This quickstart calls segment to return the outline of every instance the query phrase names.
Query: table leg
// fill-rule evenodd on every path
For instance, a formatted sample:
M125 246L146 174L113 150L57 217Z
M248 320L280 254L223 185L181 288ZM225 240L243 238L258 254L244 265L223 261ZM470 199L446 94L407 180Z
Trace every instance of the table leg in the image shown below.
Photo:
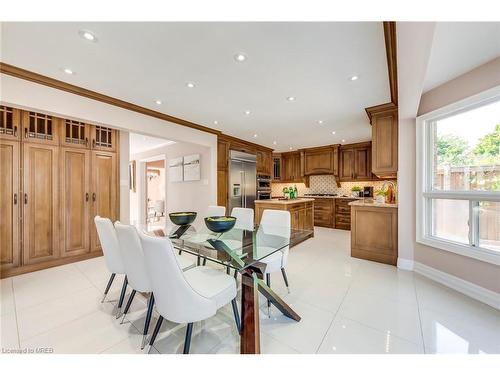
M263 294L263 295L267 300L281 311L285 316L298 322L301 318L295 311L274 292L263 280L259 279L256 281L259 292Z
M258 285L257 280L252 271L249 270L242 274L242 295L241 299L242 309L242 330L240 338L240 354L260 354L260 329Z

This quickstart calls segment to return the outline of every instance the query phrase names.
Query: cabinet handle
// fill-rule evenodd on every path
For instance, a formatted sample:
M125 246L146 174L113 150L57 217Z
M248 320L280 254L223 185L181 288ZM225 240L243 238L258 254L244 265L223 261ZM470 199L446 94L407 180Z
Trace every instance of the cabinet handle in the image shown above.
M92 148L95 148L96 142L94 138L92 141Z
M25 133L25 138L28 138L28 129L26 128L24 129Z
M89 141L88 143L88 138L85 138L85 144L88 148Z
M96 193L93 193L92 196L92 201L95 202L96 200Z
M14 126L14 137L17 137L17 126Z
M28 196L26 192L24 195L24 203L27 204L28 202Z
M89 201L89 193L86 193L85 196L86 203L87 202Z
M13 198L14 204L15 205L17 205L17 193L14 194L14 200Z

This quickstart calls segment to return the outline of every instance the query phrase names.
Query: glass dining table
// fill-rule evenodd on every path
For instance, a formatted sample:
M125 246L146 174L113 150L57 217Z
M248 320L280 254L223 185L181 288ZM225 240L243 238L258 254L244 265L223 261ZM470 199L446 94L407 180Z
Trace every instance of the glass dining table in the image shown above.
M202 224L200 225L168 226L164 229L146 230L144 226L135 225L140 229L152 235L169 237L175 249L180 253L184 252L196 256L198 265L210 262L217 263L225 267L227 273L241 274L241 320L240 353L245 354L255 354L260 353L259 302L258 293L260 293L285 316L298 322L302 318L263 281L266 268L266 260L276 257L279 252L283 252L306 239L313 236L313 231L294 229L272 225L257 225L251 230L246 230L235 227L224 233L213 233Z

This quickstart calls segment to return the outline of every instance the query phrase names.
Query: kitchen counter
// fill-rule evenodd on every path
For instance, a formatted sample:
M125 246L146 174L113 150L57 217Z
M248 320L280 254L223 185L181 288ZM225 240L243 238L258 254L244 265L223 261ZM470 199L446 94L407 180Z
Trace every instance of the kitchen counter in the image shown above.
M304 198L306 198L323 199L321 198L332 199L351 199L360 200L364 199L361 197L343 196L328 196L314 195L312 196L308 196Z
M272 198L273 199L259 200L255 200L255 204L269 204L284 205L288 205L298 203L309 202L313 202L315 198L302 198L290 199L286 200L282 199Z
M357 200L349 203L350 206L374 207L389 208L397 208L398 204L397 203L393 204L387 203L378 203L374 200L370 199L371 200L365 200L362 198L359 199L361 200Z

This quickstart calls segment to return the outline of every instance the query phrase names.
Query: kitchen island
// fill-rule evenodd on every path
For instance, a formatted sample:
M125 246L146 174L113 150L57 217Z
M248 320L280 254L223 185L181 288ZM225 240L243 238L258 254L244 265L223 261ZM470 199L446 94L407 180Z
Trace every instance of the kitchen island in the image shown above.
M351 256L354 257L388 264L397 265L398 251L398 204L377 203L371 199L364 200L359 200L348 203L351 207Z
M255 203L255 222L259 223L264 209L283 210L289 211L291 216L291 225L292 229L311 231L311 234L303 239L306 239L314 236L314 199L310 198L299 198L295 199L278 199L256 200Z

